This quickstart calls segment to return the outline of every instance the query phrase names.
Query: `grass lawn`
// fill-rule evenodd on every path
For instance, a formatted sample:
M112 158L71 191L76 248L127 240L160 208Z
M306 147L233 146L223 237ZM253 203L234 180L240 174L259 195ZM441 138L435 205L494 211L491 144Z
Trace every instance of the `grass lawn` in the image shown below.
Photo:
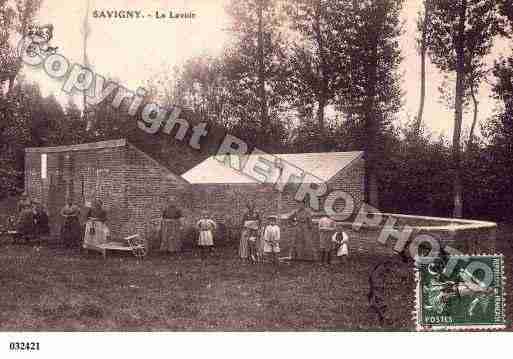
M151 257L140 263L130 256L112 256L104 260L97 254L90 255L55 247L33 247L25 245L2 245L0 252L0 330L348 330L379 328L377 319L367 306L368 275L376 260L361 257L344 264L324 267L311 263L296 263L275 267L271 265L242 265L237 261L235 248L222 248L203 262L189 252L180 257ZM413 282L411 271L404 267L397 270L397 282L387 285L390 329L410 329Z
M186 253L181 256L152 256L139 263L129 255L113 255L104 260L101 255L84 253L55 246L41 246L0 244L0 330L8 331L29 330L97 330L146 331L194 330L410 330L414 328L412 318L414 291L413 272L410 265L399 262L387 277L386 286L387 301L386 324L380 328L376 315L368 309L368 277L371 270L382 258L355 256L345 263L324 267L314 263L301 262L275 267L271 265L241 265L237 259L235 245L217 249L214 255L202 261L191 253ZM508 245L503 247L508 271L511 249ZM512 227L505 227L499 235L506 239L510 237ZM511 318L511 306L507 306L507 318ZM508 294L512 293L511 280L507 285Z

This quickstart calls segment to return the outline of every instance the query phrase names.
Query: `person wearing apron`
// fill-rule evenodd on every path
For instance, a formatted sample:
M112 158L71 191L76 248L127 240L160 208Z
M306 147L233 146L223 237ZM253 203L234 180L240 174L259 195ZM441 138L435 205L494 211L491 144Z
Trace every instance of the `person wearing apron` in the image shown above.
M99 199L93 202L93 207L88 210L86 216L87 220L85 229L84 238L83 248L88 249L92 249L99 248L107 242L110 235L109 229L105 223L107 221L107 217L106 212L103 208L103 204Z

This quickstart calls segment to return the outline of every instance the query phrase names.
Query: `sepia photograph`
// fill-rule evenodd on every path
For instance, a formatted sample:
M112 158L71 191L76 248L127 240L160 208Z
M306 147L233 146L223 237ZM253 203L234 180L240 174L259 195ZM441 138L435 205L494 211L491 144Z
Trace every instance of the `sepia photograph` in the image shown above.
M412 332L449 333L513 331L507 297L512 294L510 260L513 253L513 3L509 0L109 0L0 0L0 332L7 333L6 353L43 351L45 332L162 332L315 333Z

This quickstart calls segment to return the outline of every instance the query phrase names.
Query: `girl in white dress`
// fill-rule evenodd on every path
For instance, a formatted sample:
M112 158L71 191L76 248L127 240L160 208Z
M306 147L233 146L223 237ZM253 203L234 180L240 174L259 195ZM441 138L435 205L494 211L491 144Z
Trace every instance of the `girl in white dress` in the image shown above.
M214 244L213 240L215 231L217 227L217 225L214 220L210 219L207 212L204 211L200 220L197 222L196 227L199 233L198 244L200 248L201 252L201 257L204 258L204 249L208 248L212 248Z
M343 231L337 231L333 234L332 239L332 241L338 245L337 256L338 257L347 257L349 253L348 250L348 246L349 238L347 234Z

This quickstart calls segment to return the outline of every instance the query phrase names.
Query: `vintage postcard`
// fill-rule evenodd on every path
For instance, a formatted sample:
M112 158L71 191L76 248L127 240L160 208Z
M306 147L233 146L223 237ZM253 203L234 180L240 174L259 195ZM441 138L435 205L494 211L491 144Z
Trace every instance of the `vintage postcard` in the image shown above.
M510 0L184 0L114 1L0 0L0 332L18 333L8 340L9 353L43 350L44 341L21 336L26 332L369 332L464 331L512 331L510 297L513 220L513 6Z

